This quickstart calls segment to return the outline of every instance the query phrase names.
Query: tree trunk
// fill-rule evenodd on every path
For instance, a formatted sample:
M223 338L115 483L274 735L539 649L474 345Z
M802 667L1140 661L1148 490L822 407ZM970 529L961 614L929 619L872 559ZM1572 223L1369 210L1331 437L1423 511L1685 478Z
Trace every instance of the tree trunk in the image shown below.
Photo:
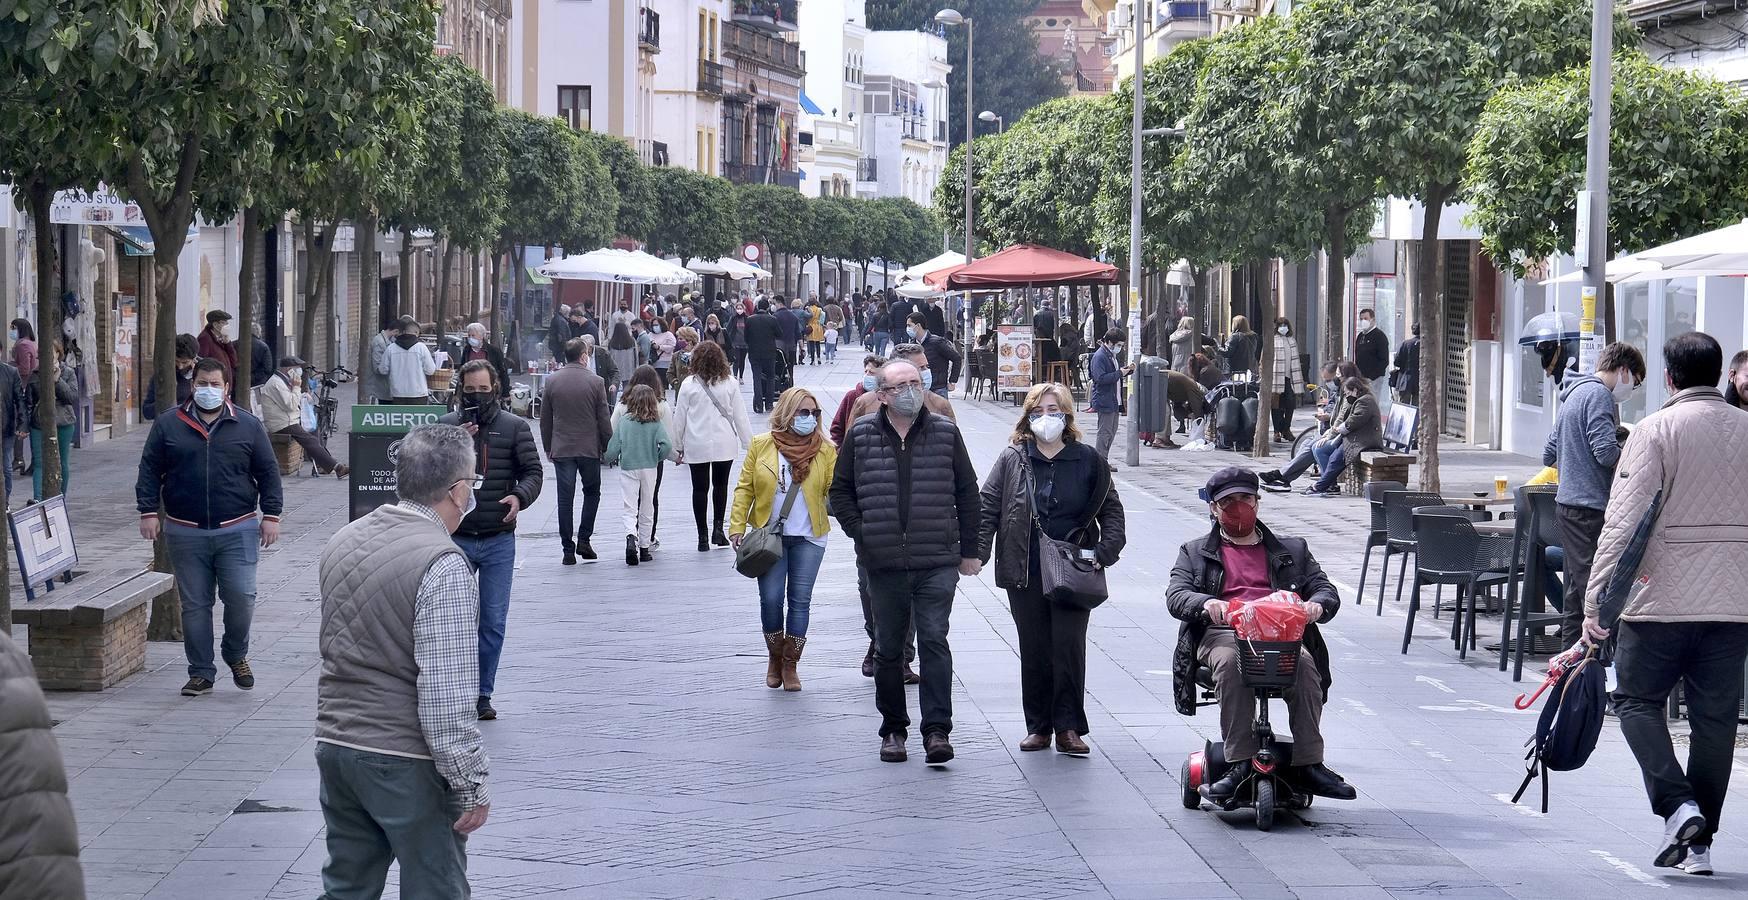
M397 280L396 311L399 316L411 315L417 318L418 314L413 293L411 257L412 251L410 229L402 228L401 233L401 243L398 257L399 263L399 274Z
M1259 375L1257 417L1253 434L1253 458L1264 459L1271 457L1272 426L1271 415L1275 401L1273 385L1275 378L1273 334L1270 330L1259 361ZM1250 291L1255 292L1264 281L1257 270L1259 266L1273 265L1272 260L1246 264L1246 278ZM1267 318L1271 321L1282 314L1277 301Z
M491 295L490 330L493 343L503 346L502 315L502 289L501 285L502 265L504 251L500 248L494 248L491 258L490 287Z
M54 277L57 256L50 214L54 190L46 182L35 182L27 188L33 228L36 269L37 326L40 362L34 379L38 398L35 422L31 425L41 433L41 451L32 462L42 471L43 498L61 494L62 474L60 470L58 432L55 422L55 385L59 371L53 360L56 355L55 346L60 340L60 300L55 290ZM173 381L169 395L165 395L160 385L159 397L175 397Z
M367 399L363 392L363 382L373 363L371 356L371 342L380 325L380 292L379 255L377 251L377 219L373 213L368 213L355 223L356 240L355 248L360 260L360 294L359 337L356 356L359 387L358 403Z
M327 368L332 368L338 364L338 336L344 326L343 311L340 307L340 299L337 295L335 275L338 257L331 247L338 225L337 221L330 229L327 242L329 246L323 271L324 335L325 351L323 365Z
M458 247L451 241L445 241L445 245L440 272L438 276L438 288L436 305L434 316L439 328L439 344L446 335L447 329L444 324L450 295L450 274Z
M303 304L299 334L299 353L314 363L318 346L318 315L330 273L329 263L332 255L334 226L330 225L319 241L314 219L306 218L303 223L305 251Z
M519 326L522 320L527 270L525 262L526 254L526 246L518 246L512 250L512 260L514 267L514 296L509 305L512 312L507 328L507 334L503 347L514 369L520 369L523 364L520 354L519 338L522 332Z
M177 293L182 235L186 233L187 221L175 233L179 237L171 242L154 233L155 251L153 259L154 291L157 307L154 355L160 416L175 405L176 385L175 353ZM146 639L157 642L181 642L183 635L179 599L174 591L154 598ZM154 566L157 571L174 573L165 538L161 535L154 549ZM52 460L53 453L45 449L45 454Z
M1332 204L1326 207L1324 221L1327 258L1325 294L1326 312L1322 359L1326 361L1341 358L1346 333L1344 304L1346 241L1345 231L1349 215L1347 210ZM1272 334L1272 328L1259 327L1263 324L1258 322L1258 333Z
M238 335L237 340L238 364L236 397L247 397L252 387L253 343L256 309L255 290L258 268L260 210L252 204L243 211L241 229L241 259L238 279L239 289Z
M1421 327L1419 442L1420 490L1433 493L1440 492L1438 441L1442 426L1444 379L1443 276L1442 242L1437 237L1444 204L1455 188L1448 185L1431 185L1421 194L1425 212L1415 269L1416 319Z

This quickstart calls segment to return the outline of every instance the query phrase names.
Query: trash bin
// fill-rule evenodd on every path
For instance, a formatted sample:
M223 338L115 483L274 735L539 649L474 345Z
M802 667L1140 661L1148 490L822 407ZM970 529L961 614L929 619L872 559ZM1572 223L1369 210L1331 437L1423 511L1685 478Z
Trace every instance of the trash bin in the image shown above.
M1159 357L1143 356L1137 365L1135 376L1137 380L1138 410L1136 410L1138 430L1142 433L1157 433L1167 431L1170 424L1167 380L1165 374L1169 361Z

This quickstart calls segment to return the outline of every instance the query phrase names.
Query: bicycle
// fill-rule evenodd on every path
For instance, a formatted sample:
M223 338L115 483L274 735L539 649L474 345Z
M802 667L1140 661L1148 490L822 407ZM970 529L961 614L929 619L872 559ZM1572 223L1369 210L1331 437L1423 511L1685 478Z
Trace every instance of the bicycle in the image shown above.
M333 389L340 384L355 380L355 374L343 366L336 366L333 370L316 372L320 385L315 402L316 412L316 428L314 434L323 446L327 445L329 437L337 428L338 401L333 395Z

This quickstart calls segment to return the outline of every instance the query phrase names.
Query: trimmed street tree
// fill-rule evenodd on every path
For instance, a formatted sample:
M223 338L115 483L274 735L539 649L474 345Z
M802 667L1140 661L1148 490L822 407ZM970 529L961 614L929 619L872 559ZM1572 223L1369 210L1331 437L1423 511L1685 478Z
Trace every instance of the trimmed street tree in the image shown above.
M453 56L438 58L425 110L423 165L414 187L424 222L444 243L434 318L441 330L446 319L454 257L459 249L480 250L489 246L502 227L507 183L506 152L493 91L480 75Z
M694 259L713 260L733 253L741 233L734 186L724 179L677 167L653 167L647 173L653 198L650 213L650 226L642 236L652 253L678 257L682 267Z
M497 111L506 153L508 188L497 256L509 255L514 271L510 308L519 308L526 277L525 246L560 243L581 231L610 232L617 210L589 209L589 198L601 194L600 188L586 184L585 159L594 160L592 170L605 179L604 168L563 121L544 117L502 107ZM502 344L508 323L503 316L498 261L494 258L492 320L493 341Z
M1640 52L1625 52L1614 59L1609 194L1609 240L1614 253L1648 248L1742 220L1748 213L1748 101L1737 88L1702 73L1660 66ZM1574 249L1577 192L1584 186L1589 69L1583 66L1539 81L1505 87L1488 102L1469 147L1464 191L1474 208L1474 223L1484 231L1483 248L1520 278L1531 263Z
M1104 137L1118 118L1128 123L1127 106L1120 111L1109 97L1076 96L1051 100L1035 108L993 140L992 153L983 154L983 141L977 145L978 230L987 234L992 244L1004 246L1026 241L1087 256L1099 249L1097 203L1115 159L1100 152ZM962 196L961 178L956 186Z
M649 170L641 161L630 143L616 136L595 132L578 132L578 137L594 151L607 168L616 191L618 204L615 226L616 236L632 237L646 233L649 228L654 196L649 177Z
M742 184L735 187L739 235L742 240L764 244L768 252L786 257L799 253L811 228L808 200L796 190L773 184Z

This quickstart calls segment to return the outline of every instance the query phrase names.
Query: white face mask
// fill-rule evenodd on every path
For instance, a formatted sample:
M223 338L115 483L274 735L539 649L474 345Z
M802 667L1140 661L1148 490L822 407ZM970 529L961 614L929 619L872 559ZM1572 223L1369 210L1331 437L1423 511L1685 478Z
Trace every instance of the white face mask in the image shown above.
M1367 319L1362 319L1359 323L1360 332L1369 332L1374 326L1374 321Z
M1288 336L1290 331L1288 327L1283 325L1277 328L1277 333L1282 336Z
M1039 440L1045 443L1054 443L1060 439L1065 429L1065 417L1059 413L1054 414L1034 414L1029 421L1030 429Z
M1617 403L1624 403L1631 398L1635 385L1632 375L1628 371L1623 371L1618 374L1616 383L1612 391L1613 396Z

